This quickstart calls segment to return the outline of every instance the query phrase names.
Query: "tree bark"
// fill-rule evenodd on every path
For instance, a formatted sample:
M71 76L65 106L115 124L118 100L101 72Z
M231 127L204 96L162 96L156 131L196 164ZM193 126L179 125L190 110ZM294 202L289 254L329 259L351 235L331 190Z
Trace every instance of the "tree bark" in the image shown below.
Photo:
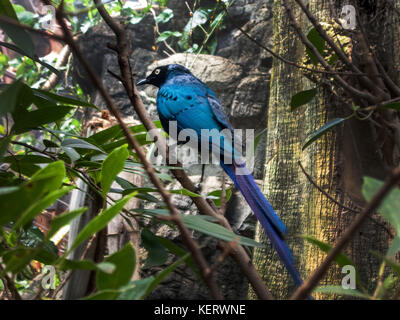
M302 152L302 147L309 136L331 119L348 116L351 112L345 109L328 91L319 86L317 96L312 101L292 112L290 108L290 101L293 95L300 91L314 88L315 84L307 80L299 69L275 59L273 64L268 115L266 155L264 178L264 191L268 199L288 228L289 232L286 239L292 249L297 267L304 279L321 263L325 255L321 250L302 239L301 235L307 235L328 243L333 243L354 218L356 212L344 208L328 198L326 194L348 208L359 210L365 203L361 193L362 177L368 175L383 179L386 173L382 159L378 156L370 123L357 120L347 121L319 139ZM374 250L384 253L390 239L386 224L377 214L373 218L382 226L370 220L361 229L345 252L352 258L363 282L371 291L374 287L380 262L369 251ZM259 225L256 231L256 240L266 243L267 249L256 249L254 253L254 262L276 299L285 299L294 291L293 283L265 236ZM306 50L291 26L281 0L275 0L273 12L274 18L274 51L287 59L301 64ZM323 22L332 23L330 0L309 0L309 9ZM319 285L340 285L343 275L337 265L333 264ZM293 0L291 4L294 13L305 34L311 29L311 25ZM396 26L386 26L392 33L390 49L394 47L398 32L394 33ZM323 191L318 190L301 170L299 161L310 177ZM334 11L340 14L343 4L336 0ZM393 21L392 13L386 8L387 22ZM327 298L327 295L315 294L315 298ZM396 58L392 58L390 64L394 67ZM254 293L250 291L250 297L255 298Z

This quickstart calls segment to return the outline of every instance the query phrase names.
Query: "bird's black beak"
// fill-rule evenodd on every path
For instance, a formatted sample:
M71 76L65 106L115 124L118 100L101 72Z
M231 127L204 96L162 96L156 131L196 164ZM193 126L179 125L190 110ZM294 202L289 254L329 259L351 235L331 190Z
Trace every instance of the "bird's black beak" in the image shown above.
M143 79L142 79L138 81L136 85L139 86L146 84L148 84L149 83L147 79L147 78Z

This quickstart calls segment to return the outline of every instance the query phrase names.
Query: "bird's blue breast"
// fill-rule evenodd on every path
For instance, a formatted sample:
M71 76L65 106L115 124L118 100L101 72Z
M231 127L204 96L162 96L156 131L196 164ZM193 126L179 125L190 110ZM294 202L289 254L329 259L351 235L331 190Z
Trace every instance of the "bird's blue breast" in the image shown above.
M157 105L158 111L161 121L177 121L178 126L178 130L190 128L194 130L200 134L200 129L217 129L222 130L224 127L215 116L210 106L208 96L212 96L216 99L215 94L201 83L191 81L183 77L177 77L172 81L168 81L159 89L157 97Z

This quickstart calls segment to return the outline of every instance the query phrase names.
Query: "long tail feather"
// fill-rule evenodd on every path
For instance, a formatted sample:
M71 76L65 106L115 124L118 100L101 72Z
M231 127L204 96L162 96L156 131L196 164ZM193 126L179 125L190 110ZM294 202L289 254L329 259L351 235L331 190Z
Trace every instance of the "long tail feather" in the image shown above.
M246 170L244 174L239 175L235 174L235 170L238 168L239 164L225 164L221 162L221 166L234 182L236 186L241 192L251 208L277 252L281 260L292 277L296 285L298 286L302 284L302 280L297 270L294 265L292 254L283 237L286 232L286 228L282 221L279 218L257 185L252 175L247 170L244 165L239 167L241 171Z

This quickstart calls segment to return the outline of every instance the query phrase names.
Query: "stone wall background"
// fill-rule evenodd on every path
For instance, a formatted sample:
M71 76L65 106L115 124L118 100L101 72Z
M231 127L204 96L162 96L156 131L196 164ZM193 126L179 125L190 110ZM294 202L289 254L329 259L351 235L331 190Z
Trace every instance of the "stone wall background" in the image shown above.
M250 36L272 49L272 0L237 0L229 10L230 19L226 22L227 27L217 34L218 44L215 55L200 55L181 53L168 57L159 50L159 54L152 49L155 42L153 15L148 15L138 24L128 26L132 49L131 63L136 79L143 78L158 65L177 63L190 67L191 71L214 90L221 102L234 128L251 128L256 130L256 134L265 128L269 93L270 70L272 65L272 57L238 30L230 21L243 28ZM103 80L104 84L124 115L138 119L119 82L106 71L110 70L119 73L119 69L115 55L106 45L114 40L112 32L106 25L102 23L87 32L79 41L81 48ZM183 264L176 271L169 275L149 297L149 299L205 299L209 298L207 290L192 271ZM229 299L246 299L248 284L233 260L229 258L219 268L217 278L225 297ZM253 237L255 220L242 196L236 191L228 202L226 214L233 227L242 235ZM170 0L168 5L174 12L174 18L164 25L160 25L161 30L182 30L190 16L183 0ZM207 165L202 192L207 193L216 189L221 189L221 170L219 166ZM86 75L81 72L79 65L74 65L73 72L74 78L86 93L90 94L95 104L105 109L104 103L87 80ZM216 240L196 232L195 236L200 243L205 246L204 253L210 263L217 258L220 252L216 248ZM153 119L158 119L155 105L156 89L149 86L140 91L141 96ZM255 168L253 173L256 179L261 179L265 157L265 135L257 146ZM174 201L180 211L186 214L196 214L197 210L188 197L175 196ZM176 243L180 244L179 234L164 226L151 228L159 235L167 236ZM196 183L200 180L201 165L194 165L188 168L188 173ZM156 274L166 266L159 266L140 271L142 277ZM179 183L170 183L169 188L180 188ZM227 177L227 188L233 185ZM167 261L168 265L175 258L171 256ZM191 7L194 1L187 1Z

